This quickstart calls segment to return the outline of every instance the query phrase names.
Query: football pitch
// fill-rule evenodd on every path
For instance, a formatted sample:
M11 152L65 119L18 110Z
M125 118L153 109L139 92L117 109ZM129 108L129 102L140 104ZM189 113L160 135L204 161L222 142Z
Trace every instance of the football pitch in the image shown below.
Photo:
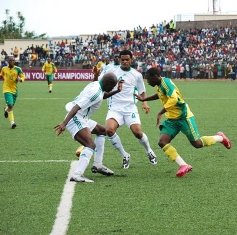
M46 81L34 82L27 81L19 85L19 94L14 111L17 126L15 130L10 129L10 125L3 115L4 100L2 94L0 101L2 112L0 127L0 235L115 235L120 234L131 235L135 234L144 235L178 235L185 234L200 235L237 234L237 149L237 82L225 81L175 81L195 115L199 129L200 135L212 135L222 130L232 140L232 149L228 150L221 144L199 149L192 147L184 135L180 133L172 143L182 157L193 166L193 171L182 178L177 178L175 174L178 168L176 163L171 162L157 146L159 132L156 126L156 115L161 108L160 101L150 101L151 113L144 114L138 102L143 131L147 134L151 145L158 157L158 165L154 166L150 164L143 148L133 136L127 127L121 127L118 131L126 151L131 154L130 169L122 169L122 158L106 139L104 164L114 171L116 175L108 177L90 172L93 159L85 173L86 177L93 179L95 183L79 183L69 182L69 178L76 160L75 151L78 145L66 131L60 136L55 135L53 127L62 121L66 113L64 105L78 95L87 82L54 82L53 93L49 94ZM92 118L103 125L107 109L105 100L101 108ZM155 92L153 88L147 86L147 93L152 96Z

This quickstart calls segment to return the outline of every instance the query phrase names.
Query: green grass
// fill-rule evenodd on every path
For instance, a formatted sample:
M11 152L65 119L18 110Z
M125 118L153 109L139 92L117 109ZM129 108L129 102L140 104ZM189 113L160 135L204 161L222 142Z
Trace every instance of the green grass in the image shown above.
M184 159L193 166L193 171L185 177L180 179L175 177L177 165L168 160L157 146L159 132L156 126L156 115L161 108L159 101L150 102L151 113L146 115L140 110L143 130L148 136L151 144L159 159L159 164L155 167L149 164L142 147L126 127L120 128L118 132L124 144L125 149L132 155L131 166L128 170L121 169L121 158L107 140L106 143L104 163L115 171L115 176L109 177L90 173L90 166L86 172L86 176L95 180L95 184L77 184L73 199L72 216L69 224L68 235L79 235L156 234L192 234L224 235L237 234L237 222L236 218L237 204L237 169L236 131L237 127L237 83L229 81L175 81L195 115L201 135L212 135L221 129L231 138L233 149L227 150L220 144L206 148L198 149L193 148L181 133L174 139L173 144ZM46 82L27 82L19 85L19 96L14 110L17 126L16 130L11 130L8 121L2 116L0 123L0 161L7 161L18 160L22 162L0 162L0 235L33 235L49 234L53 226L57 209L70 166L70 161L75 160L74 152L78 145L67 132L57 138L52 128L61 121L65 115L64 105L76 96L87 83L83 82L54 82L54 90L52 94L48 94ZM92 117L103 125L106 113L106 101L101 109ZM30 160L67 160L64 162L23 162ZM150 96L154 92L153 88L147 86L147 92ZM0 98L0 107L4 107L4 100Z

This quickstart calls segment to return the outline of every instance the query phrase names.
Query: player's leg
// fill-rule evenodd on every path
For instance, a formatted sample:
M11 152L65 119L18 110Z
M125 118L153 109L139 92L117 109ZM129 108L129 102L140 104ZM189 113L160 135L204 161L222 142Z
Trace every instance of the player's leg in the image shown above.
M176 162L179 166L179 168L176 174L177 177L181 177L185 175L192 170L192 166L186 163L184 160L177 151L171 144L172 139L180 132L179 125L178 121L173 121L165 120L160 126L160 134L159 145L167 157L171 160Z
M87 125L87 120L80 118L76 115L74 118L70 120L66 127L73 139L80 143L81 145L85 146L82 151L79 159L76 165L75 170L70 180L72 181L81 182L92 182L94 181L89 179L85 177L84 178L84 173L88 166L91 158L93 156L95 149L95 144L91 134L91 132Z
M53 83L52 85L53 79L53 74L49 74L51 75L47 75L48 85L48 86L49 93L53 93L52 92Z
M74 139L80 143L84 146L85 146L82 151L79 159L75 168L74 174L72 176L70 180L72 181L81 182L93 182L93 181L85 177L84 178L84 173L88 166L91 158L93 156L95 149L95 145L93 140L89 129L87 128L85 128L76 133L76 134L74 137Z
M92 120L90 120L90 127L94 128L93 129L91 133L96 135L94 142L95 142L96 147L94 156L94 160L93 164L92 169L91 169L93 173L99 173L105 175L110 176L114 174L114 172L104 165L103 166L104 151L105 135L106 133L105 128L94 121Z
M187 119L186 125L184 125L184 130L182 131L188 138L191 144L196 148L200 148L213 145L217 143L221 143L222 144L228 149L232 148L231 147L231 142L227 136L222 132L217 132L217 134L212 136L204 136L200 137L198 130L198 128L194 117L190 117L192 118Z
M123 168L128 169L129 167L130 154L128 154L125 150L123 146L120 138L116 131L119 126L123 125L123 115L119 114L118 112L108 111L108 113L106 119L106 124L105 126L106 130L106 134L108 137L108 139L111 143L119 152L123 159L123 165L122 163Z
M16 125L14 115L13 108L16 101L17 95L18 94L7 93L9 92L5 93L4 92L4 96L7 107L4 112L4 116L7 117L10 123L12 129L15 129L16 127Z
M149 160L152 165L156 165L157 163L157 157L151 147L147 136L142 130L141 125L140 118L138 113L131 113L130 115L126 115L125 118L125 124L129 127L133 134L139 141L139 143L143 146L145 150Z

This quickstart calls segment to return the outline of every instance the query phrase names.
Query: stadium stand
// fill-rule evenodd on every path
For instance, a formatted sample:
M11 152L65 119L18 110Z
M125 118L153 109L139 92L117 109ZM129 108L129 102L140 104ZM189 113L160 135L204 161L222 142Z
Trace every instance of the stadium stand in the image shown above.
M11 44L7 52L1 44L1 65L5 64L5 58L9 55L13 54L21 67L40 67L49 56L55 63L58 68L77 68L92 69L100 58L111 59L112 55L124 48L130 49L134 55L134 66L144 74L150 67L158 66L161 71L163 76L174 78L228 78L235 79L237 72L237 27L230 24L225 27L223 26L208 28L202 21L199 28L197 23L191 25L189 21L185 26L182 22L182 28L175 27L173 20L167 23L165 21L158 24L154 24L148 28L139 26L131 30L126 30L96 35L86 35L68 38L29 41L26 46L27 41L10 40Z

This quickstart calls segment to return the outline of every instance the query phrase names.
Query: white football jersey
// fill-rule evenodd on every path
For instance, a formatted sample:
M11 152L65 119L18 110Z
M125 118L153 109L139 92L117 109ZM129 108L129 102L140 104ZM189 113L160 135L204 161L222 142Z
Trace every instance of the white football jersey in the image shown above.
M89 83L81 92L72 102L67 103L65 107L68 113L76 104L81 108L77 113L77 115L81 115L84 118L89 118L100 106L103 100L104 92L103 92L99 82L98 81L94 81L96 82Z
M146 91L143 79L142 74L136 70L132 68L131 67L129 71L126 71L122 70L119 65L118 67L114 67L110 70L107 70L107 72L113 72L116 76L118 80L118 81L123 80L125 80L124 81L121 92L118 93L108 98L108 107L109 109L114 111L125 112L125 113L129 112L135 112L137 111L136 102L137 100L133 93L137 93L140 94ZM113 89L117 91L117 86Z

